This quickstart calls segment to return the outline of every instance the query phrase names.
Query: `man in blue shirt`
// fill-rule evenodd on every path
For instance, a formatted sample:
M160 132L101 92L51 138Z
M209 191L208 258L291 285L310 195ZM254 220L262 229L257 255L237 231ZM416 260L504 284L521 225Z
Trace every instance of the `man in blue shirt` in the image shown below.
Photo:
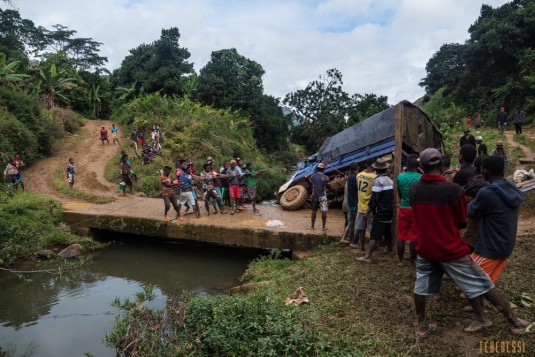
M311 220L311 229L315 229L314 224L315 226L316 214L319 207L322 213L322 230L325 231L326 229L326 221L327 217L328 203L325 189L327 184L329 183L329 177L323 173L325 167L323 163L319 163L317 166L317 171L311 175L310 180L312 184L311 209L312 209Z

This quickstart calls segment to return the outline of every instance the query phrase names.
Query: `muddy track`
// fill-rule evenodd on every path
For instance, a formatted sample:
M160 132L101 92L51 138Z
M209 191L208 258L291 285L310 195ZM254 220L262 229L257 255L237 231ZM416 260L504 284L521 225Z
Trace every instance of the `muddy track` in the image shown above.
M53 155L30 166L24 173L25 188L29 191L48 196L59 200L63 203L80 201L60 194L56 189L54 183L54 174L58 169L64 175L70 157L74 158L76 169L76 180L75 187L95 195L110 197L118 197L117 183L110 183L104 177L104 170L106 165L120 150L120 146L111 144L103 146L100 140L99 131L103 125L107 128L111 140L110 130L112 122L104 120L88 120L85 125L75 134L69 134L56 145ZM119 139L123 136L119 128Z

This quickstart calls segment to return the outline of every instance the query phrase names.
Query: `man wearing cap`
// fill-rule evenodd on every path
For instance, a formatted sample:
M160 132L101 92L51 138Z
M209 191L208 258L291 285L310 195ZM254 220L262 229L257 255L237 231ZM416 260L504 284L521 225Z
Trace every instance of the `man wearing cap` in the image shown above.
M467 144L471 145L475 147L476 147L476 140L474 136L470 134L470 128L469 130L468 128L464 130L464 137L463 135L460 139L460 147L461 147Z
M329 182L329 177L324 174L324 170L325 166L323 163L318 163L316 172L311 175L310 180L312 184L311 207L312 210L311 215L311 229L315 230L315 226L316 214L319 207L322 213L322 230L325 231L326 229L326 223L328 207L328 203L326 193L326 186Z
M393 182L388 173L390 166L385 160L379 158L372 165L377 175L373 182L372 189L372 195L367 214L373 213L374 217L370 234L370 242L364 256L358 260L365 262L371 262L371 256L379 241L384 238L387 244L388 254L392 249L392 238L391 234L393 209Z
M461 187L448 182L441 176L442 156L440 152L432 147L420 152L420 160L424 173L420 181L414 183L410 188L409 193L416 222L419 227L417 238L416 278L414 292L414 299L418 320L417 338L425 338L436 329L436 325L427 323L425 317L426 297L439 293L444 273L463 291L475 313L475 319L464 331L473 332L492 325L491 321L485 316L483 305L479 297L484 297L494 305L506 318L511 325L511 332L515 334L528 334L531 326L527 321L518 318L510 308L508 303L497 290L489 277L477 263L469 256L470 250L468 246L461 238L459 229L466 227L466 200Z
M490 156L497 156L502 158L506 167L507 167L508 161L508 159L506 151L504 149L504 145L503 141L499 141L496 143L496 147L493 151L492 149Z

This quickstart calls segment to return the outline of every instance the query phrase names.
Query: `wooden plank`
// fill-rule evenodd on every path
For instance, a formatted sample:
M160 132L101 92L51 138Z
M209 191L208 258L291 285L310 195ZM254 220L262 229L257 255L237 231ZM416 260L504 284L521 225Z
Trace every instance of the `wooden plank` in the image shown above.
M527 185L531 185L531 184L535 183L535 177L534 179L530 179L530 180L523 181L517 184L516 186L520 188L521 187L523 187Z
M397 105L396 112L395 131L394 133L395 143L393 159L393 172L394 190L393 194L394 198L393 202L394 206L392 224L392 247L393 251L396 251L397 241L398 216L400 200L397 193L398 192L396 178L402 170L402 154L403 132L403 119L405 114L404 105Z

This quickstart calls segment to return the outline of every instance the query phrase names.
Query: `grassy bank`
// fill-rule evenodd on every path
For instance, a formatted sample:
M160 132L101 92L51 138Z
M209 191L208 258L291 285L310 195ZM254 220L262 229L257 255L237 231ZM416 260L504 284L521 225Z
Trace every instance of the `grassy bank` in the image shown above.
M4 194L0 203L0 266L9 266L19 259L31 256L38 250L62 247L75 243L79 243L90 248L96 247L98 243L94 242L88 237L81 237L70 233L69 228L62 224L62 212L61 205L55 201L35 194L22 192L16 194L11 198Z

